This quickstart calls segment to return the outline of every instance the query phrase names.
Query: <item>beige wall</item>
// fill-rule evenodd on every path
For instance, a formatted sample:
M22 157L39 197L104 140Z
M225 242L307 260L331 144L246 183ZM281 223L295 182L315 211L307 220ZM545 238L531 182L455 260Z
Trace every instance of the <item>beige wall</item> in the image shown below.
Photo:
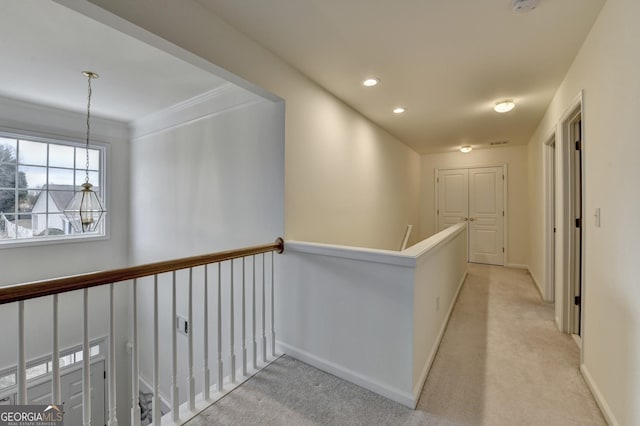
M507 264L522 266L528 266L528 219L527 150L526 145L509 147L475 150L469 153L454 152L424 155L422 157L420 208L420 226L421 238L425 238L436 233L435 218L435 191L434 170L438 168L458 168L507 164L508 181L507 206Z
M417 224L420 162L418 154L378 127L252 40L237 31L193 1L170 2L153 0L91 0L96 4L273 93L286 100L285 235L290 239L391 249L399 248L406 224ZM61 3L95 14L77 2L61 0ZM118 24L112 19L101 16L112 24Z
M543 249L538 237L542 228L542 167L541 146L580 91L584 89L584 150L586 183L585 252L585 324L583 342L584 370L601 401L611 423L623 425L640 425L640 291L638 268L640 253L640 201L638 186L640 181L638 123L640 115L640 26L637 21L640 16L640 3L636 0L608 0L553 100L529 145L531 178L531 257L537 273L542 275ZM596 208L601 208L601 228L595 227L593 215Z

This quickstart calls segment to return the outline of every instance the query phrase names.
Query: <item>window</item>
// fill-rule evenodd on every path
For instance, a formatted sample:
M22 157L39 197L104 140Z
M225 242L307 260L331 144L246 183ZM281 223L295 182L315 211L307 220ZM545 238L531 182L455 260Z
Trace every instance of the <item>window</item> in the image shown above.
M26 369L26 381L39 378L51 373L52 371L52 361L39 361L34 363L30 363ZM83 354L82 350L76 351L75 350L70 353L60 356L59 361L60 368L70 367L81 362ZM16 386L17 381L16 378L15 366L9 374L6 370L0 377L0 392L3 392L7 389ZM100 343L90 346L90 358L100 355ZM48 360L52 360L50 356Z
M85 180L85 170L87 162L87 153L84 144L28 137L0 134L0 244L29 241L39 241L70 238L79 238L63 212L76 191L81 190L80 186ZM93 185L94 191L104 200L103 192L105 147L89 146L89 180ZM104 221L92 236L101 236L105 234Z

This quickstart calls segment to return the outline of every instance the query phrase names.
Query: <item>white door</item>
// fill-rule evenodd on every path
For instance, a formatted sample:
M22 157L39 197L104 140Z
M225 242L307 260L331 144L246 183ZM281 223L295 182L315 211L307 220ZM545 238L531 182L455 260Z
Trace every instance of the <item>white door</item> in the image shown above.
M469 261L479 263L498 265L504 265L504 251L503 234L504 230L503 189L503 167L492 167L490 168L481 168L469 169Z
M468 169L457 169L455 170L441 170L438 174L439 195L438 206L438 232L454 224L467 219L468 215Z
M460 221L469 221L468 232L469 245L468 250L470 262L498 265L504 265L504 186L503 167L484 167L469 169L455 169L439 170L437 178L438 190L438 232Z
M61 374L61 395L64 406L64 425L82 425L82 369L75 369ZM90 372L91 394L91 424L100 426L106 424L105 419L105 362L102 360L91 364ZM30 386L27 391L28 400L30 404L49 404L52 400L52 385L50 379L36 385Z

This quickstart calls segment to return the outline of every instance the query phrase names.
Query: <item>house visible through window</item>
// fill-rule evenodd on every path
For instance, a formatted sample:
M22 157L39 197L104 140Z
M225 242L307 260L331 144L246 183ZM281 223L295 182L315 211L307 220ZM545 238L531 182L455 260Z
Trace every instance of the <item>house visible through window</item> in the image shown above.
M85 180L87 159L85 145L68 142L4 136L0 135L0 244L18 241L72 237L76 234L63 211L76 192L80 190ZM104 147L89 146L89 181L93 184L93 188L104 200L102 183ZM91 235L104 235L104 225Z

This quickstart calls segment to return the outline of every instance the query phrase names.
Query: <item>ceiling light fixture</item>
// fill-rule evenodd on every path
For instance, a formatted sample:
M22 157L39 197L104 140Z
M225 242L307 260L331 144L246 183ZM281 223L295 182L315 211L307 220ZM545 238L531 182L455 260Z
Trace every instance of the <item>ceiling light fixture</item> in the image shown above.
M368 78L364 80L362 84L365 86L370 87L375 86L380 83L380 79L376 78Z
M91 80L100 77L96 73L89 71L83 71L82 73L88 80L88 96L86 126L86 143L85 147L86 153L86 170L85 181L82 185L82 190L75 192L74 196L63 211L76 232L80 233L93 232L97 230L101 219L106 212L100 199L96 193L92 190L93 185L89 181L89 149L90 127L90 110L92 90L91 87Z
M460 147L460 151L463 153L468 153L472 151L472 147L468 145L467 145Z
M505 113L510 111L514 109L515 107L515 103L511 100L505 100L495 104L494 109L496 112L501 113Z
M406 108L402 107L396 107L393 111L393 113L398 114L404 113L406 110Z

